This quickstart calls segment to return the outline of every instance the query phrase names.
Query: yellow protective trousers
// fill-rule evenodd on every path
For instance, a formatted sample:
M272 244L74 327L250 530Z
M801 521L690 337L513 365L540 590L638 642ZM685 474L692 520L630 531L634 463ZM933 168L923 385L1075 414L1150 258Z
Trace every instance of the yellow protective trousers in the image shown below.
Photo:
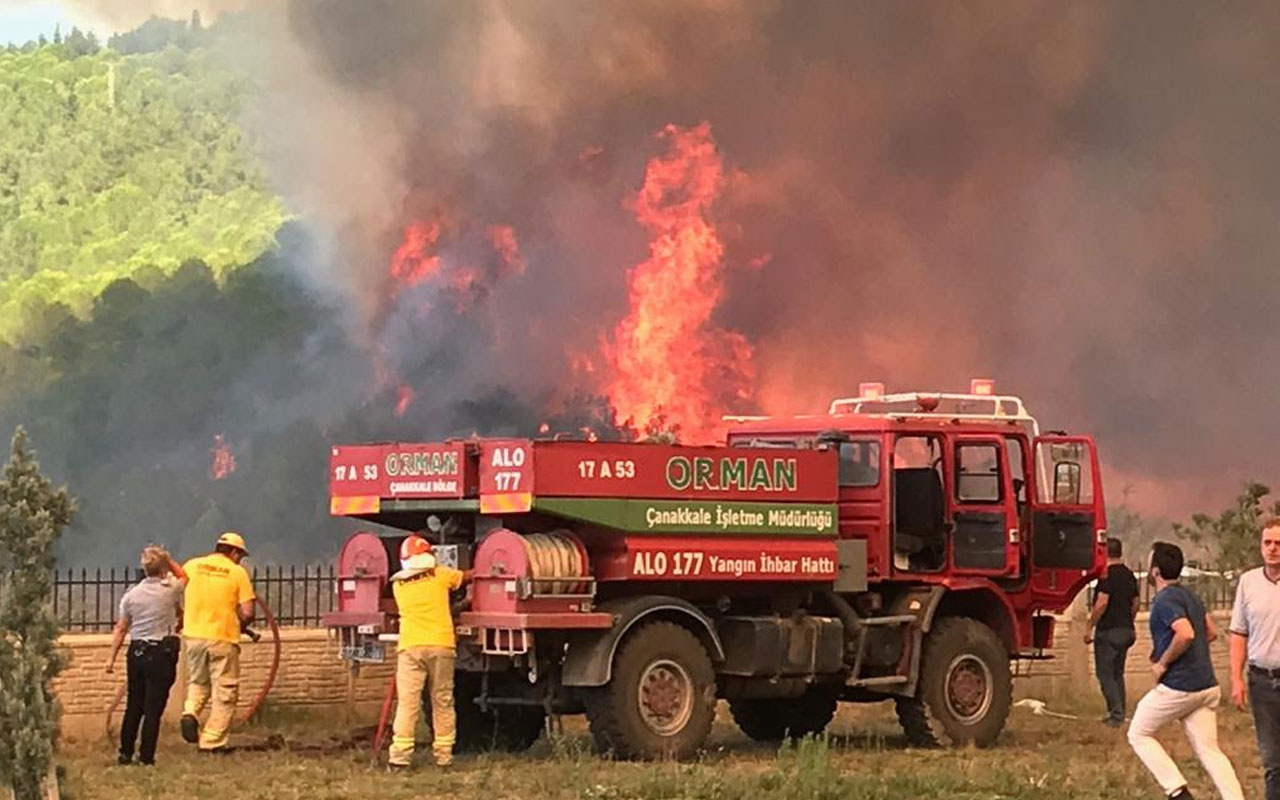
M397 707L393 725L393 735L389 753L389 762L394 765L408 766L415 748L415 732L421 712L424 687L430 693L432 710L433 754L438 765L450 765L456 738L456 720L453 694L456 653L453 648L425 646L402 649L398 656L396 677Z
M198 717L212 695L212 703L208 717L200 731L199 746L200 750L211 750L226 747L229 731L239 697L240 659L240 648L238 644L204 639L186 639L186 653L188 682L183 713Z

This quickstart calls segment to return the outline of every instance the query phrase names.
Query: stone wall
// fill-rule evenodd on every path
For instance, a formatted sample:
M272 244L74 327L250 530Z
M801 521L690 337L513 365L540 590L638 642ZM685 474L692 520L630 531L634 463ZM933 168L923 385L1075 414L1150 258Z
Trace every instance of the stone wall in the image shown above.
M278 673L267 702L274 707L321 707L368 716L378 708L393 670L392 664L364 665L354 680L337 654L336 642L323 630L286 629L281 631L282 653ZM104 730L107 711L125 679L123 651L114 676L104 673L112 638L106 634L65 635L60 642L71 658L69 665L54 685L64 709L64 731L72 734ZM1092 651L1079 642L1081 627L1064 616L1056 623L1054 659L1041 662L1020 662L1018 670L1025 675L1014 682L1017 696L1056 696L1099 692L1093 673ZM268 635L260 642L242 644L242 673L241 706L247 706L258 693L264 682L272 653ZM1150 644L1145 613L1138 617L1138 637L1127 662L1131 703L1152 684L1149 663ZM1228 654L1225 631L1230 612L1214 612L1223 635L1212 647L1217 674L1226 691ZM175 721L181 712L183 677L180 673L165 713ZM124 704L114 715L117 723Z
M363 666L354 680L338 656L336 643L325 630L281 629L281 662L267 701L273 707L332 707L336 712L349 710L366 715L380 704L393 668L391 664ZM110 634L75 634L62 637L61 644L71 661L53 686L63 707L63 730L71 735L104 731L107 711L125 681L125 653L121 651L113 676L105 673L111 642ZM251 703L264 684L271 661L272 647L269 634L264 634L261 643L242 643L241 657L242 669L240 704L242 708ZM175 721L180 716L185 675L179 673L165 715ZM113 716L117 725L124 708L122 703Z

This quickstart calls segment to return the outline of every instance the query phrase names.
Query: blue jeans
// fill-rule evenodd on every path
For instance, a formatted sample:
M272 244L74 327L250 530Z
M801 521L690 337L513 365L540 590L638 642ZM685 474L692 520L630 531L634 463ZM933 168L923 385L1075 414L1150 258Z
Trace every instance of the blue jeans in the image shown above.
M1249 700L1254 721L1261 762L1264 770L1266 800L1280 800L1280 677L1268 677L1249 668L1248 673Z
M1108 719L1117 723L1122 722L1126 717L1125 664L1128 650L1132 647L1135 641L1135 631L1131 628L1107 628L1096 630L1094 636L1094 647L1096 674L1108 709Z

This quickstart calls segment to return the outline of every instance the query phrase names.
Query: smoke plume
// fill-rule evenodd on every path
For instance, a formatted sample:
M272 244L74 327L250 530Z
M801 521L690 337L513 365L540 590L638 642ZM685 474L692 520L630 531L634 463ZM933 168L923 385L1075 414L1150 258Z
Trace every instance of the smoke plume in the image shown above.
M648 162L662 153L659 131L708 125L725 182L708 214L723 245L723 289L713 323L750 343L755 386L728 411L815 412L868 379L899 389L963 390L971 376L993 377L999 390L1022 395L1044 425L1098 437L1114 501L1127 485L1138 508L1173 515L1223 501L1247 475L1266 479L1280 468L1280 455L1257 446L1280 435L1280 387L1266 372L1280 353L1280 328L1270 320L1280 247L1280 160L1273 145L1280 126L1280 5L1258 2L1221 7L1163 3L786 3L779 0L636 3L629 0L512 0L360 3L331 1L266 4L245 19L255 34L243 57L262 82L262 98L248 121L267 142L263 155L278 190L326 249L303 267L310 285L334 303L352 342L386 360L392 406L398 382L416 391L404 420L505 391L482 424L511 429L601 392L601 345L628 314L628 274L650 256L649 234L633 213ZM439 277L409 286L397 284L392 259L414 226L439 226L426 258L438 258ZM523 267L509 270L493 230L509 232Z

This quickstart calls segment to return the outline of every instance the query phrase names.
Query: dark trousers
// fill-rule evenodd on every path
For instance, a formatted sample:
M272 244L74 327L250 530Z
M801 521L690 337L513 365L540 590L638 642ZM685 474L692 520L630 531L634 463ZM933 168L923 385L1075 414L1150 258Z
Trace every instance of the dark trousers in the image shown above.
M127 703L121 727L120 755L127 759L133 757L135 743L141 725L141 745L138 753L140 762L146 764L154 763L161 718L167 703L170 690L176 678L177 658L179 650L177 638L173 638L158 642L134 642L130 644L127 657Z
M1135 631L1131 628L1099 628L1094 633L1094 646L1096 674L1107 706L1109 720L1120 723L1125 719L1126 707L1125 684L1125 665L1127 653L1135 641Z
M1265 778L1265 800L1280 800L1280 677L1270 677L1250 669L1248 673L1249 700L1255 725L1256 735Z

